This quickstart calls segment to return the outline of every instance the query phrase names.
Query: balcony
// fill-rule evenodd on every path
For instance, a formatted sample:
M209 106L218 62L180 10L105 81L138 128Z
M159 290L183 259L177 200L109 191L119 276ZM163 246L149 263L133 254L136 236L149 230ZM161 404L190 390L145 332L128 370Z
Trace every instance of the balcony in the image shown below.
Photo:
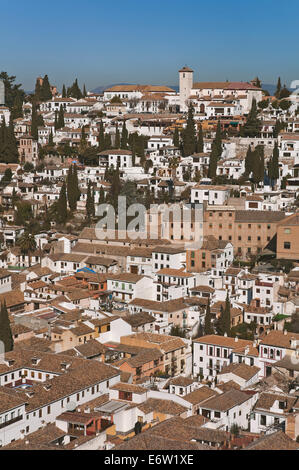
M2 423L0 423L0 429L2 429L10 425L22 420L23 419L23 415L19 415L21 416L17 416L17 417L12 419L8 421L6 421Z

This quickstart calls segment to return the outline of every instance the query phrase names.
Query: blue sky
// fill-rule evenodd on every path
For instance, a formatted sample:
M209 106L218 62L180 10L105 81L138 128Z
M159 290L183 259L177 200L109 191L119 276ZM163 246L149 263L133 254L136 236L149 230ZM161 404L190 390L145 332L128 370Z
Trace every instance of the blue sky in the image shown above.
M100 85L123 82L130 83L145 83L175 85L178 81L177 70L184 65L190 65L195 71L195 80L249 80L257 75L266 83L276 83L280 74L283 83L290 84L291 80L299 79L299 30L298 26L299 10L299 0L250 0L153 0L149 1L135 0L51 0L51 2L38 0L0 0L0 69L17 76L17 80L23 84L26 90L33 90L36 77L48 73L51 83L61 88L63 83L70 84L77 76L80 84L86 83L87 90Z

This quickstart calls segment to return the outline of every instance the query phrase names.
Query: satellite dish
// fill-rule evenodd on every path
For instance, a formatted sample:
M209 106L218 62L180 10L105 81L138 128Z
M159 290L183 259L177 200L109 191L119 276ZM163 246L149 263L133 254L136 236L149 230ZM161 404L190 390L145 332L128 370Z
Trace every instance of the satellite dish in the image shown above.
M67 411L71 411L71 412L75 411L76 407L77 406L75 402L71 401L72 402L67 403L66 407Z

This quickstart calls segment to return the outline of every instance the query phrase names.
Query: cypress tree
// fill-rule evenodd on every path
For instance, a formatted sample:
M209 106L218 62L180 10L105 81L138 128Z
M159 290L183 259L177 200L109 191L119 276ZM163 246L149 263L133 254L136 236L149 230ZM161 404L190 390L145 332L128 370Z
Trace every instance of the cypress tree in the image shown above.
M79 186L78 173L77 169L77 165L75 163L73 166L73 176L74 186L76 197L76 201L78 201L80 199L81 193Z
M52 147L54 146L53 136L52 127L49 135L49 138L48 145Z
M245 160L245 175L248 176L249 176L252 171L252 166L253 168L252 161L252 155L251 146L249 145L246 155Z
M74 188L73 181L73 166L72 164L69 168L69 169L67 177L67 197L70 210L72 211L76 209L76 201Z
M118 127L118 124L116 124L115 140L115 146L114 144L115 149L120 149L120 135Z
M105 149L105 143L104 126L102 120L100 122L99 137L98 135L99 147L100 151L106 150Z
M208 177L212 179L215 178L216 174L218 158L217 151L217 149L213 142L212 146L212 150L210 156L208 172Z
M105 149L107 149L107 150L112 148L111 135L109 133L105 133L104 136Z
M278 144L279 143L275 142L274 151L273 149L273 154L269 162L268 171L268 175L270 180L273 182L279 178L279 151Z
M95 213L94 198L94 192L90 182L89 180L87 192L86 211L88 220L90 221L91 218L94 217Z
M5 300L4 302L1 306L0 311L0 340L3 344L5 353L13 350L14 345L13 338L11 330L9 317L6 305L6 304Z
M207 306L205 318L204 333L206 335L214 334L214 330L212 326L211 319L212 318L210 308L210 299L208 299L208 304Z
M59 223L65 224L65 223L67 219L67 201L66 186L65 182L64 182L60 192L59 198L57 202L57 218Z
M85 84L84 83L83 92L83 97L86 97L87 95L87 93Z
M101 204L105 203L105 193L102 185L100 188L99 199L99 203Z
M203 153L204 151L204 145L203 134L202 125L200 124L198 135L197 144L197 152L199 153Z
M35 102L33 102L32 105L32 109L31 128L31 136L36 140L38 140L38 122L37 111Z
M12 114L13 119L23 117L23 102L21 97L20 94L17 94L14 101L13 107L11 112Z
M66 98L67 94L65 84L63 84L62 93L62 98Z
M42 83L40 91L40 95L41 101L48 101L52 99L52 94L50 85L48 77L48 75L45 75L43 79L43 83Z
M58 128L58 114L57 110L55 110L55 114L54 125L55 130L59 129Z
M194 109L192 105L193 104L190 104L188 110L187 124L186 127L183 132L183 142L184 156L189 156L194 154L196 149L196 136L194 118Z
M178 128L176 127L174 132L173 139L173 143L174 147L180 148L179 147L180 143L179 134Z
M221 157L222 151L222 142L221 131L221 127L220 120L218 120L216 132L216 135L213 143L215 147L215 151L217 155L217 159L219 159Z
M64 127L65 126L64 117L64 110L62 105L60 105L60 106L57 122L57 129L60 129Z
M227 294L225 303L225 307L222 311L217 325L217 333L222 336L226 333L229 337L230 335L230 326L231 322L230 313L230 302L228 292L227 290Z
M72 97L78 100L82 98L83 96L81 91L79 87L77 78L76 78L73 84L68 90L68 96L71 97Z
M279 76L278 80L275 94L275 97L279 99L280 98L281 88L282 88L281 85L281 80Z
M128 132L126 128L126 124L124 120L123 124L121 138L121 143L120 148L123 149L127 149L128 141Z
M257 108L256 101L254 98L252 101L252 106L250 111L247 117L246 122L242 128L240 134L244 137L255 137L259 135L260 131L260 122L258 118L258 112Z

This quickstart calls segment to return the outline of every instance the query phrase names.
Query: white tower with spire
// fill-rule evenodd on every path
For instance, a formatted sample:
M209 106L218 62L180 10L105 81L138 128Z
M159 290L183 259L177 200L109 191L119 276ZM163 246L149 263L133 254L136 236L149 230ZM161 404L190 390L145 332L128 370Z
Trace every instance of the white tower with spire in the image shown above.
M191 91L193 87L193 73L194 73L192 69L186 66L179 70L179 82L180 104L180 111L183 112L187 111L188 108L187 101L191 94Z

